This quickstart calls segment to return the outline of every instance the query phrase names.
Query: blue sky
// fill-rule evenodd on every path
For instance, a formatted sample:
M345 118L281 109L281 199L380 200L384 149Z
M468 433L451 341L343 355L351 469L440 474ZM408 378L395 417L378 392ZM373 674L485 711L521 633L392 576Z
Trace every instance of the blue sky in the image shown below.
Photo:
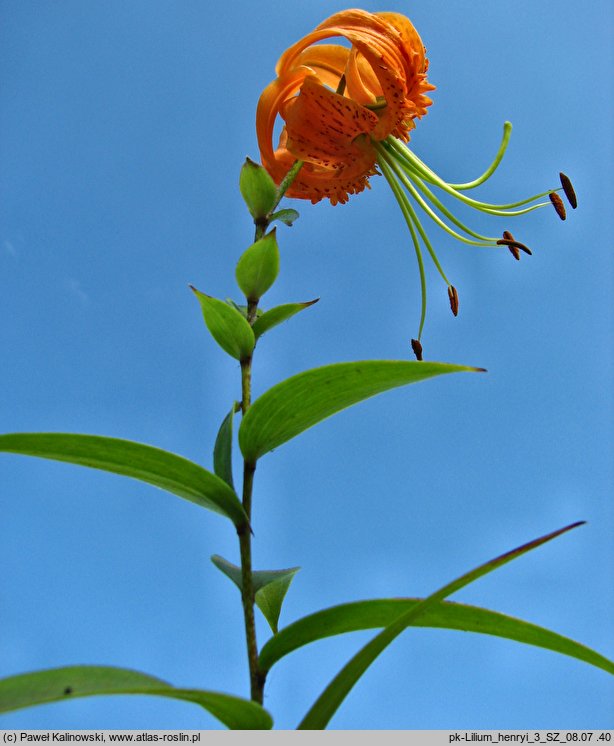
M611 4L605 0L585 4L432 0L428 3L372 2L365 9L408 13L428 48L434 104L411 138L414 151L452 182L474 178L491 161L506 118L515 124L510 148L496 176L477 193L503 203L556 185L559 169L572 175L580 205L563 224L549 208L507 225L478 214L466 218L483 231L508 229L535 249L517 264L508 252L464 247L430 228L440 258L460 295L460 317L450 315L445 287L429 267L430 300L424 342L428 359L483 366L489 374L449 376L383 395L327 421L263 459L258 469L255 498L255 565L263 569L301 565L282 612L282 624L338 602L426 593L490 557L580 518L589 524L462 591L454 598L525 618L614 656L612 410L612 206ZM344 4L336 3L150 1L3 2L0 35L0 259L1 431L68 431L123 437L169 449L209 466L216 429L239 391L239 367L209 339L188 283L219 297L235 296L234 264L253 236L236 184L242 160L258 156L254 128L255 104L282 50ZM215 552L237 562L236 536L223 519L145 485L77 467L6 455L0 459L1 675L55 666L92 663L131 667L181 685L247 694L239 596L208 559ZM321 298L320 303L262 339L255 364L255 393L300 370L346 359L408 359L419 313L419 282L407 230L382 177L344 207L292 203L302 214L294 228L279 230L283 271L266 304ZM553 653L457 632L409 630L382 656L350 695L332 722L334 728L613 728L613 686L606 673ZM215 728L217 722L194 706L150 697L77 700L3 716L3 728ZM280 728L293 728L331 678L370 635L361 633L316 643L279 663L269 679L266 702Z

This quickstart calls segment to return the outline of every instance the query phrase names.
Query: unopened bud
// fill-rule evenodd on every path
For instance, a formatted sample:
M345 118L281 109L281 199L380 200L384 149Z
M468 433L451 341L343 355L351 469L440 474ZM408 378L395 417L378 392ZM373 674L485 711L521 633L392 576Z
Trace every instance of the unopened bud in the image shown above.
M452 312L455 317L458 315L459 305L459 300L457 291L455 287L449 284L448 289L448 295Z
M550 192L549 197L552 204L557 214L561 220L566 220L566 213L564 204L562 200L559 195L555 192Z
M577 198L574 189L570 180L564 173L560 172L560 181L566 197L574 210L577 206Z
M418 361L423 361L422 351L423 353L422 346L420 341L416 339L411 339L411 345L412 349Z
M238 261L235 274L239 287L249 301L257 302L273 284L279 272L280 257L276 237L276 229L273 230L250 246L242 255Z
M276 184L265 168L247 158L241 170L239 184L241 193L254 220L262 219L274 208L277 192Z

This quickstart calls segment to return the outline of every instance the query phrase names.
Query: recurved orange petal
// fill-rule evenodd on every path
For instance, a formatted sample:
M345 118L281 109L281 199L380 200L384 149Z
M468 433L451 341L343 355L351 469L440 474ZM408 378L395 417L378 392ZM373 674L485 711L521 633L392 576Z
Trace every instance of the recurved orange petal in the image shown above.
M287 142L286 147L300 159L327 168L338 169L354 167L357 157L364 161L364 151L356 147L354 142L359 135L369 135L378 124L378 118L372 111L339 94L335 93L319 84L314 78L306 78L300 90L300 95L287 100L280 110L286 124ZM375 151L371 165L375 160Z
M268 170L270 162L274 161L274 154L272 142L275 121L279 113L281 105L298 91L307 76L313 73L307 68L299 68L289 72L283 78L277 78L268 85L262 93L258 103L256 115L256 129L259 146L263 160L263 164ZM274 179L276 177L271 173Z
M310 68L321 82L332 89L336 90L347 65L350 49L339 45L325 44L320 44L307 47L296 57L296 65Z
M258 106L257 128L263 163L278 183L296 159L305 162L288 194L317 201L326 195L333 203L347 201L347 195L363 190L374 171L376 156L373 141L381 141L391 134L406 140L414 119L423 115L431 102L425 94L433 88L426 80L427 62L423 45L413 25L403 16L393 13L374 13L354 9L337 12L283 53L276 66L277 80L265 89ZM274 125L278 113L285 123L279 146L275 151L272 145ZM321 42L332 37L342 37L351 43L351 48ZM345 87L338 85L345 75Z

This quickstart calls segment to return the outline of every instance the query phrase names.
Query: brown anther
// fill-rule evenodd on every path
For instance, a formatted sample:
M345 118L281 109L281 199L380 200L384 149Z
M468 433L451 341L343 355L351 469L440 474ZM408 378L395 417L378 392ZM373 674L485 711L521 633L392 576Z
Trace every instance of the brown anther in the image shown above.
M560 180L564 193L572 208L576 210L577 204L577 198L574 189L570 180L564 173L560 172Z
M414 353L418 361L422 361L423 359L422 353L423 351L421 343L416 339L411 339L411 346Z
M529 255L532 255L532 251L525 245L518 241L504 238L497 240L497 245L505 245L509 247L514 247L520 250Z
M557 214L561 220L566 220L566 213L564 204L562 200L559 195L555 192L550 192L549 195L550 200L553 205L555 210Z
M520 259L520 252L515 245L508 245L508 249L517 261L521 260ZM508 231L503 231L503 238L511 241L515 240L512 234Z
M455 287L449 284L448 289L448 295L452 312L455 317L458 315L459 305L459 300L457 291Z

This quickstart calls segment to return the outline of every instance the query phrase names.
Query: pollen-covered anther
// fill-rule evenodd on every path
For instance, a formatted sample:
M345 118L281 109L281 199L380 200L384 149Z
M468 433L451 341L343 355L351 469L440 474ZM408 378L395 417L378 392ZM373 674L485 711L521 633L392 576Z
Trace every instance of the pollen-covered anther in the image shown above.
M560 173L560 182L566 197L570 204L573 209L577 209L577 198L572 184L568 176L561 172Z
M448 291L448 295L452 312L455 317L458 315L459 306L459 302L458 293L455 287L450 284L447 289Z
M555 192L549 192L549 198L557 214L561 220L566 220L566 213L564 204L562 200L559 195Z
M419 340L415 339L411 339L411 346L414 353L418 361L423 361L423 349L421 344Z
M527 254L532 256L532 251L525 245L520 242L513 239L509 239L504 237L504 238L498 240L496 245L505 245L509 247L514 247Z
M521 260L520 259L520 252L518 248L514 245L508 245L508 249L517 261ZM511 241L515 240L513 236L510 231L503 231L503 238Z

